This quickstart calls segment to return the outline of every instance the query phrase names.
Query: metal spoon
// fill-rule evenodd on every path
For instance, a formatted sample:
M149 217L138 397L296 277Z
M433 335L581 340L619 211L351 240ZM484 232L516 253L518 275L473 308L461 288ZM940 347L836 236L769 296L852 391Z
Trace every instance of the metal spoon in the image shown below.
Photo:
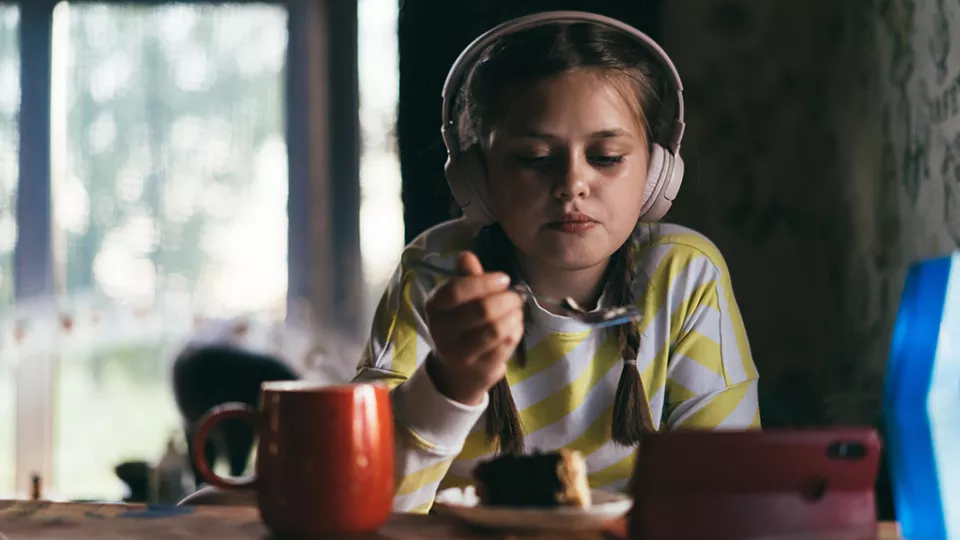
M565 315L596 328L610 327L635 322L641 318L639 310L634 306L626 306L602 308L592 311L586 311L572 297L565 297L559 300L546 296L534 294L526 284L519 283L511 285L510 289L516 292L526 299L534 299L537 303L550 305L556 307ZM464 273L444 268L419 260L411 260L406 262L410 267L445 277L465 277Z

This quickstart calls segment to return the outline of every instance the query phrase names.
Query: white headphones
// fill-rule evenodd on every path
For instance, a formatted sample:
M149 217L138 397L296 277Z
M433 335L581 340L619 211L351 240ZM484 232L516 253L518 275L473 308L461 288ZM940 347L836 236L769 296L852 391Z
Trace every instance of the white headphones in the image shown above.
M679 149L684 130L684 110L681 79L674 65L662 48L646 35L635 28L615 19L591 13L572 11L554 11L528 15L501 24L478 37L460 54L449 72L442 90L443 103L441 132L448 155L445 168L446 178L455 199L469 221L482 225L498 221L488 206L486 175L481 152L476 144L461 153L459 144L457 121L453 119L458 92L467 73L490 45L506 35L523 30L555 23L594 23L620 30L632 37L662 63L670 83L677 93L677 116L670 131L666 149L655 141L651 153L640 218L644 221L657 221L666 214L678 192L682 181L684 167Z

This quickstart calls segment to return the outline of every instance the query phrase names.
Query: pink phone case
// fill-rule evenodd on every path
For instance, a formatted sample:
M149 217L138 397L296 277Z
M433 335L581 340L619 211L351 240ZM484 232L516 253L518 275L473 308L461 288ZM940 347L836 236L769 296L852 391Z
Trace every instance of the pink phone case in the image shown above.
M628 520L629 538L642 540L701 538L719 540L810 533L843 532L843 538L876 538L877 530L874 488L881 448L880 439L874 429L843 429L772 431L693 431L651 434L641 442L631 487L635 503Z

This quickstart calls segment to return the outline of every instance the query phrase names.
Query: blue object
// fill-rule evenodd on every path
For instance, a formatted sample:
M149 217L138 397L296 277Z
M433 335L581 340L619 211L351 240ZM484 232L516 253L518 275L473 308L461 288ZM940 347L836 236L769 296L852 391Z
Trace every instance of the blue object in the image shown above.
M192 507L184 506L179 506L160 504L148 504L143 510L132 510L119 515L123 518L153 519L171 517L181 515L190 514L194 511Z
M912 265L908 272L893 332L884 391L884 414L888 434L887 445L897 517L904 539L943 540L960 538L960 252L948 257L921 261Z

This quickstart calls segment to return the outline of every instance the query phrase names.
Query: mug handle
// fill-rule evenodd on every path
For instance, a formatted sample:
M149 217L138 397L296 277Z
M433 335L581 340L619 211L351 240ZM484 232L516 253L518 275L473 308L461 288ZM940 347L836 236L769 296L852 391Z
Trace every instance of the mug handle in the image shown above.
M199 422L194 438L193 452L191 457L198 473L202 480L218 488L227 489L240 489L253 487L256 482L255 474L246 477L234 479L222 477L213 472L206 460L205 451L206 443L212 429L223 420L232 419L243 419L256 430L256 423L257 413L255 409L243 403L227 403L212 408Z

